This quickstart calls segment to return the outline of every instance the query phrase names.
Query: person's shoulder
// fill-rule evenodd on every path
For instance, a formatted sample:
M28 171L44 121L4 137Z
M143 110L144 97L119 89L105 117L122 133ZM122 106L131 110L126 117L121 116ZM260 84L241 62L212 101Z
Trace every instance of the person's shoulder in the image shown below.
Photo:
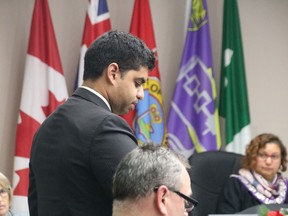
M229 181L233 183L234 184L238 184L236 185L240 184L238 185L243 185L243 180L245 180L245 178L243 176L239 175L231 175L229 179L231 180Z
M105 124L111 124L111 123L116 126L126 130L131 131L131 128L127 122L124 118L118 115L113 113L109 113L108 115L107 113L105 120Z

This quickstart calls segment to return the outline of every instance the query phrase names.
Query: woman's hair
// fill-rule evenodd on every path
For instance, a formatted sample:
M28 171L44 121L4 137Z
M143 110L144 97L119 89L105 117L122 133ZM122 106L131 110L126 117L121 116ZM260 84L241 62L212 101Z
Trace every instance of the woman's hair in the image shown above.
M9 203L11 206L12 194L12 188L10 182L6 176L2 173L0 171L0 186L4 189L8 191L9 199Z
M246 153L244 157L242 162L243 164L243 168L248 169L254 169L256 165L256 159L258 155L260 149L265 147L266 144L269 143L277 144L279 146L281 153L281 170L282 172L286 171L287 167L287 152L285 147L280 139L276 135L268 133L264 133L257 136L253 139L249 143L246 148Z

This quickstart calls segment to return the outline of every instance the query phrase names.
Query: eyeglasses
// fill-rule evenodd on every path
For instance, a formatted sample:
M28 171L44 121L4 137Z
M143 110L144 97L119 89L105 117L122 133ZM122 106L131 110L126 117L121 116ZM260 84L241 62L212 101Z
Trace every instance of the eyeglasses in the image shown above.
M0 190L0 195L2 198L7 196L9 191L9 190L3 188L1 189Z
M170 189L171 188L167 188L171 191L175 193L179 196L184 199L185 206L186 212L190 212L197 206L199 202L191 197L189 197L178 191ZM156 191L160 188L158 187L154 187L154 191Z
M275 161L280 159L280 155L276 154L269 155L265 153L259 152L258 155L257 155L259 159L264 160L265 160L270 157L272 161Z

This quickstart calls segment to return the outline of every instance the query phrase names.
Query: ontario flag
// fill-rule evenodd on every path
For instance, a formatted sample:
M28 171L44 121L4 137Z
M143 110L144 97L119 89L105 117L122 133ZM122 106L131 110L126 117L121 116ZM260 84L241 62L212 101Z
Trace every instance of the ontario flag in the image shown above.
M187 158L195 152L200 152L214 150L219 150L221 143L218 110L216 106L216 90L213 70L211 46L207 4L205 0L198 1L192 0L191 11L188 24L185 44L178 76L176 82L173 99L171 102L168 118L168 142L170 147L174 150L186 156Z
M58 50L52 22L50 14L49 7L47 0L35 0L33 15L32 19L28 49L27 53L23 87L20 105L16 137L16 145L14 161L13 187L14 191L13 204L12 208L17 213L28 213L28 203L27 199L29 180L29 164L30 150L34 134L40 125L45 119L50 114L55 110L57 106L64 102L68 96L66 85Z
M139 143L143 143L148 141L152 141L158 144L166 144L166 132L165 125L164 110L160 80L160 74L158 68L158 63L155 39L154 38L154 33L151 14L150 9L149 0L135 0L134 8L132 18L130 29L130 33L138 37L144 41L151 50L155 53L156 59L156 64L154 69L149 73L149 77L147 81L144 85L144 99L139 101L137 105L135 110L128 114L123 116L130 125L134 130Z
M81 85L83 81L84 67L84 57L87 50L94 40L103 34L111 29L110 17L106 0L89 0L85 22L85 24L82 42L80 53L80 58L79 65L76 82L75 83L75 89Z

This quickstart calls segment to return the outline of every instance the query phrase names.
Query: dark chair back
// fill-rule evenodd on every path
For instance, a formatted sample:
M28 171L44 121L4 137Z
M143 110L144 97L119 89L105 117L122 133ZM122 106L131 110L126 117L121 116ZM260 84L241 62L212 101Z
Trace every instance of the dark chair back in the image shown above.
M206 152L193 154L189 159L189 162L191 166L189 173L191 180L191 185L193 193L193 198L199 201L199 204L193 211L190 215L197 216L206 216L209 214L216 214L216 207L219 194L221 191L223 186L231 174L239 173L238 172L241 166L241 160L243 155L238 154L229 152L221 151L208 151Z

